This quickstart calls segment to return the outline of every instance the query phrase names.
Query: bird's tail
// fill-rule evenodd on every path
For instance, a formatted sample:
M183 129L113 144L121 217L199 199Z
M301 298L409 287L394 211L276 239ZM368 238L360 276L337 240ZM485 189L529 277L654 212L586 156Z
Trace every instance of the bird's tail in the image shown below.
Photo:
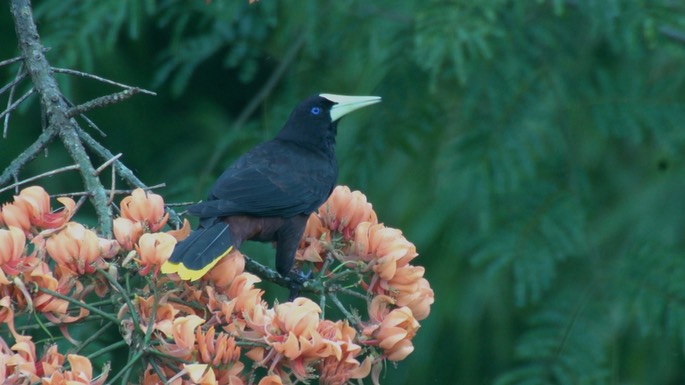
M177 244L169 260L162 265L161 272L165 274L177 273L181 279L186 280L194 281L200 278L233 249L233 244L227 224L222 221L218 221L206 227L199 228L194 231L184 240Z

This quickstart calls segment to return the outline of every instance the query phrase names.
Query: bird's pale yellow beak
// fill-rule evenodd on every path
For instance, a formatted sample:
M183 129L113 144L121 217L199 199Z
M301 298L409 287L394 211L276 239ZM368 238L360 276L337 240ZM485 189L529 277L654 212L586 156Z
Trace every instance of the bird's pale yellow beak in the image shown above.
M320 96L336 104L334 104L330 111L331 121L334 122L351 112L366 106L367 106L381 102L381 97L375 96L353 96L330 94L320 94Z

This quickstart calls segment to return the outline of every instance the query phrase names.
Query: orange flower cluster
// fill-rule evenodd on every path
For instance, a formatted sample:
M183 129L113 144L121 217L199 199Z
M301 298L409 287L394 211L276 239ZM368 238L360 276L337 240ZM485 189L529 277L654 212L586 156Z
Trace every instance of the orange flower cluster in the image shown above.
M328 201L310 218L297 257L299 261L312 261L321 298L317 302L305 297L272 305L264 300L259 277L244 271L247 259L236 250L224 258L200 280L192 284L173 275L159 275L160 266L169 258L177 241L189 235L188 222L181 230L162 232L168 218L162 197L139 189L121 201L121 215L113 221L114 240L103 239L93 231L71 220L75 207L73 200L61 197L62 211L52 211L48 194L41 187L29 187L0 211L0 329L6 324L16 342L10 347L5 337L0 337L0 383L103 384L108 373L106 367L101 377L93 378L91 361L78 355L61 355L53 345L38 359L30 336L21 335L15 316L33 309L58 326L71 342L65 325L85 321L94 313L82 306L89 292L116 297L114 312L110 316L125 343L147 355L147 364L137 382L147 385L166 383L176 385L233 385L254 384L257 372L262 376L257 385L279 385L315 381L327 385L343 385L372 375L375 384L385 360L400 361L413 351L412 340L419 327L418 321L428 316L434 295L421 267L410 264L417 255L415 248L398 230L381 225L363 193L339 186ZM367 300L368 318L358 309L347 311L337 297L351 293ZM332 292L333 305L323 307L339 310L341 320L324 318L322 306Z
M370 322L363 330L363 335L368 338L364 343L381 347L388 359L395 361L403 359L414 350L411 341L419 326L417 321L425 319L430 314L430 307L434 300L434 294L428 282L424 277L425 268L409 264L418 255L415 246L404 238L400 230L390 228L378 223L377 216L363 194L358 191L351 191L345 186L337 186L331 196L308 221L298 259L321 263L327 254L347 266L355 269L367 294L374 297L369 306ZM323 272L329 276L336 277L332 272ZM342 240L336 245L336 240L341 236ZM378 306L384 302L383 311ZM402 321L397 320L402 317L408 317Z
M105 369L98 379L93 378L92 365L86 357L74 354L67 355L66 360L69 364L70 370L64 369L65 357L57 351L57 345L52 345L48 347L42 357L37 357L35 344L26 336L18 339L13 346L9 347L0 338L0 380L7 385L36 383L40 382L44 385L101 385L106 381L109 369Z
M10 316L0 317L1 321L8 324L11 334L18 337L11 322L16 313L29 312L35 310L42 314L49 320L56 323L67 323L74 322L86 316L89 312L82 307L77 314L69 310L69 302L48 293L53 292L79 299L85 288L73 276L94 271L94 267L104 259L117 253L118 247L115 243L99 238L91 231L76 223L68 222L72 215L75 207L74 201L68 197L57 200L65 206L61 211L51 211L50 196L40 187L35 186L24 189L15 197L13 202L3 205L0 215L0 296L0 302L4 304L1 311ZM57 265L54 269L50 267L51 259Z
M90 360L76 355L67 356L67 360L71 365L71 371L61 369L64 358L51 347L46 356L54 362L53 368L48 371L46 365L35 359L35 347L30 337L17 332L14 320L17 315L34 311L41 314L49 321L59 325L71 324L85 319L90 313L85 306L74 306L71 302L84 303L83 297L94 290L101 297L111 290L104 277L98 275L98 269L107 270L111 261L122 250L137 249L141 275L160 267L170 255L177 240L166 233L143 234L147 231L159 231L167 221L161 196L137 190L122 201L122 211L127 217L117 218L131 221L134 234L126 236L120 241L101 238L94 231L70 220L77 205L71 198L57 198L64 208L52 210L49 196L43 188L34 186L24 189L0 210L0 327L5 323L16 343L11 349L7 347L7 341L0 336L0 348L3 348L0 366L0 383L11 383L10 378L27 378L29 382L41 381L45 384L101 384L106 376L92 382ZM67 339L71 339L66 329L62 329ZM118 233L122 233L120 226L115 226Z

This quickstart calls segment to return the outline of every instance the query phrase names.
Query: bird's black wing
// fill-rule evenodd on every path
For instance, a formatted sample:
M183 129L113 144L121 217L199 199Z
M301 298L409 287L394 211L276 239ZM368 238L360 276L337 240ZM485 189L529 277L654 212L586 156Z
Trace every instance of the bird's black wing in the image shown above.
M298 146L290 142L272 140L256 147L241 157L219 177L212 188L208 200L189 207L189 214L201 217L219 217L233 215L274 216L289 217L300 214L307 214L315 210L328 198L337 177L337 166L334 159Z

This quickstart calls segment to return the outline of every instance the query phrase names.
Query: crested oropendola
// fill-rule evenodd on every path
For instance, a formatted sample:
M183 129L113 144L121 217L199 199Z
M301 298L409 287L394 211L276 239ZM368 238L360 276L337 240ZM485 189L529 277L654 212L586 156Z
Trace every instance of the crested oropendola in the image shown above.
M201 219L198 226L185 240L177 244L169 260L162 266L161 271L166 274L177 273L183 280L196 280L201 277L234 248L239 248L244 241L276 242L276 269L284 278L289 273L309 215L327 200L336 184L338 168L335 152L337 125L340 118L355 110L382 101L378 96L349 96L329 94L318 94L305 99L293 110L288 120L274 139L258 145L237 159L215 182L206 200L188 207L188 213Z

